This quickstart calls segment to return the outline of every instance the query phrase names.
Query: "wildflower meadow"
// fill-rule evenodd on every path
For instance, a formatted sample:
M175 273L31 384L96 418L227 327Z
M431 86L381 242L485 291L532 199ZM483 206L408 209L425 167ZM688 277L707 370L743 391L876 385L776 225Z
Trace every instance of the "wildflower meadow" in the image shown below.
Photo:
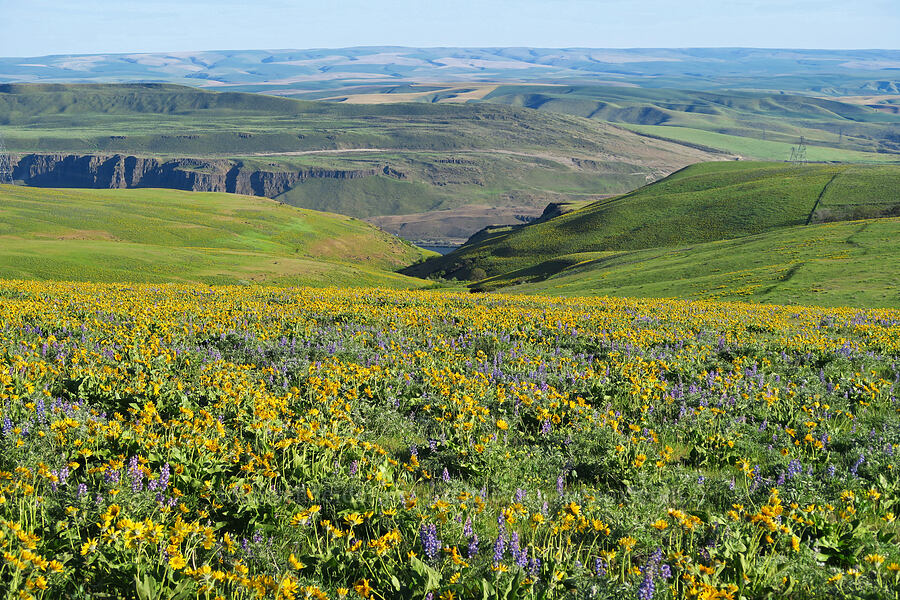
M418 291L89 284L0 281L0 591L6 598L156 598L579 599L899 598L900 594L900 477L900 311L842 309L645 299L512 297Z

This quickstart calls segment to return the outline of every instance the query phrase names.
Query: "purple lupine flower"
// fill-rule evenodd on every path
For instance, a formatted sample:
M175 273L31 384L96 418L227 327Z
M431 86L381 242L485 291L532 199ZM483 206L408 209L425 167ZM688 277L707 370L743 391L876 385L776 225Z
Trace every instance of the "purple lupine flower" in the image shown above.
M549 420L545 420L542 425L541 432L542 435L546 435L550 433L552 428L551 422Z
M467 539L472 537L473 533L473 528L471 518L467 517L463 527L463 534Z
M860 455L859 459L856 462L853 466L850 471L852 475L857 476L859 476L857 474L858 468L862 465L865 460L865 459L864 455Z
M132 491L135 493L140 492L143 488L143 484L142 480L144 475L143 471L139 463L137 456L133 456L130 461L128 470L132 483Z
M536 556L532 556L529 561L529 573L534 579L540 571L541 563L540 558Z
M557 484L557 492L561 497L564 493L565 483L565 479L563 474L558 475Z
M505 530L501 528L498 533L498 536L495 542L494 551L493 562L498 563L502 560L505 554L506 548L506 535Z
M354 476L358 472L359 462L358 460L354 460L351 464L350 466L349 473L350 476Z
M655 590L655 586L651 572L647 572L638 588L637 597L640 600L652 600Z
M107 469L104 474L104 478L107 483L114 484L118 484L120 480L120 474L118 470Z
M85 483L81 483L78 485L77 492L77 497L80 498L84 495L87 494L88 490L87 486Z
M445 483L449 483L451 479L447 468L445 467L444 467L442 475L442 479Z
M607 572L605 560L601 557L597 557L595 560L594 569L596 576L601 577L605 576Z
M477 534L473 533L469 542L467 550L467 555L470 560L477 555L479 548L479 539Z
M169 483L170 475L170 467L168 462L163 465L160 471L160 475L158 479L158 489L165 491Z
M788 466L787 474L788 478L792 479L798 475L802 474L803 470L802 464L800 460L796 459L792 459Z
M667 564L662 564L659 569L660 575L663 579L668 580L672 575L671 571L671 567Z
M424 554L430 559L434 559L437 555L441 546L441 542L437 536L436 524L427 524L423 523L420 529L420 538L423 548Z
M520 551L517 558L515 560L516 564L523 570L527 567L529 563L528 553L528 548L524 548L526 549Z
M518 562L520 551L519 537L518 532L513 531L510 536L510 544L509 542L511 556L514 562Z
M524 499L526 495L526 491L522 489L518 488L517 488L515 496L516 502L521 503Z

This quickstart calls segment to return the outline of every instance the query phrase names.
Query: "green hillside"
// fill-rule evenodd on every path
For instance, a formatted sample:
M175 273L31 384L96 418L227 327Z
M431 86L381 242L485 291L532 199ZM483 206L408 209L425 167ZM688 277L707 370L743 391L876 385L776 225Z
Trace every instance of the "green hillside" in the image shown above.
M510 273L478 284L484 287L517 294L543 294L569 296L598 295L645 297L670 297L754 301L781 304L900 308L900 244L900 218L879 219L793 227L747 237L672 248L657 248L637 251L586 253L564 256L523 271Z
M435 258L406 270L407 274L440 276L467 279L480 279L534 266L554 257L586 252L680 246L763 233L785 227L868 216L900 215L900 166L803 165L797 166L781 163L718 162L691 166L663 180L625 195L591 204L586 207L546 221L495 233L445 256Z
M793 95L751 92L715 92L649 89L603 86L549 86L502 85L482 98L487 102L527 107L542 111L568 114L629 125L635 131L739 154L746 157L769 160L788 160L791 148L803 136L809 147L809 160L860 162L900 161L900 115L877 110L868 106L832 99Z
M365 105L304 101L255 94L211 91L166 84L0 84L0 120L10 152L113 152L161 155L228 156L362 148L420 150L485 149L549 149L595 153L606 150L608 144L642 139L627 132L580 118L492 104L435 104L409 103Z
M197 193L158 189L114 190L39 189L16 186L0 186L0 278L15 279L156 282L176 281L215 284L259 282L293 285L372 285L413 288L423 282L391 272L429 254L354 218L288 207L268 199L227 194Z
M266 172L367 170L365 178L309 176L278 199L296 206L346 214L360 218L453 210L470 205L517 208L527 218L539 213L547 203L596 199L611 194L624 193L692 163L722 158L722 154L655 139L595 120L493 104L433 104L413 103L362 105L303 101L244 93L220 93L173 85L153 84L101 85L0 85L0 128L11 153L131 155L170 158L225 158ZM447 238L437 219L426 219L432 228L419 231L430 240ZM485 215L463 238L494 221ZM390 231L398 233L403 223Z

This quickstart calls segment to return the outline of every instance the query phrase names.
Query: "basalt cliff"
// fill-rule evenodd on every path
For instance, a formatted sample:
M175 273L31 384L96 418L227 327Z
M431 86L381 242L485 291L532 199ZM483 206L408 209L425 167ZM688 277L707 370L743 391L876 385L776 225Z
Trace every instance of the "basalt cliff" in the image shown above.
M240 160L230 159L179 158L165 159L121 155L26 154L11 156L14 178L32 186L47 187L111 188L117 189L147 187L167 188L192 191L221 192L261 196L272 198L309 179L353 179L381 174L401 178L405 176L386 165L382 168L356 169L305 168L289 170L283 165L273 166L273 171L247 166Z

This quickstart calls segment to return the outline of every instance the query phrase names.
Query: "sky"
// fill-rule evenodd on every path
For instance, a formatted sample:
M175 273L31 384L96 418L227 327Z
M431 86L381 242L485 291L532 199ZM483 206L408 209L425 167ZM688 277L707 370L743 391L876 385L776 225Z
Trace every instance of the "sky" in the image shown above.
M900 49L900 0L391 0L51 0L0 0L0 56L189 51L203 50L335 48L352 46L391 45L422 47L449 46L504 46L620 48L629 47L734 47L842 49Z

